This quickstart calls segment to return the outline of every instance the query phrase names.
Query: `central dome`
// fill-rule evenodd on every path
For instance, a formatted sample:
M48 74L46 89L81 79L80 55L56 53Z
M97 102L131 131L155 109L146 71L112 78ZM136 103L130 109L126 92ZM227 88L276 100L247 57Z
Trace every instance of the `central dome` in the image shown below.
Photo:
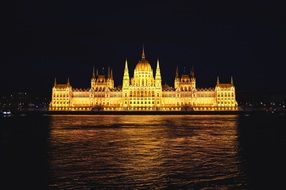
M143 59L139 61L135 68L136 71L152 71L151 65L149 63L146 59Z
M149 62L147 62L149 61L145 59L145 56L144 47L142 51L142 56L140 61L138 62L135 68L136 71L152 71L152 68Z

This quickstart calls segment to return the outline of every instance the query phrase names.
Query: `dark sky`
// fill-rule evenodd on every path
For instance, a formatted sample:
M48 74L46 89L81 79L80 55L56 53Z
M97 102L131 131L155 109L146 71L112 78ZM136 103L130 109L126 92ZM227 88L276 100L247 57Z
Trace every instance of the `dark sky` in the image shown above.
M93 65L97 67L110 66L114 69L116 84L121 85L125 57L129 62L129 67L132 74L135 66L140 57L142 45L144 42L146 55L154 69L156 59L160 57L160 62L163 82L173 86L176 65L187 72L194 65L199 87L213 87L215 83L217 74L221 76L222 81L229 81L232 74L239 93L249 92L254 93L277 92L286 92L285 77L286 27L284 6L275 1L222 1L206 0L192 1L188 0L162 1L146 1L125 0L111 1L105 0L103 1L23 1L3 6L5 10L2 17L2 47L0 78L2 82L1 91L6 92L25 90L31 93L49 96L53 82L55 76L59 82L66 82L68 76L74 87L89 87L91 74Z

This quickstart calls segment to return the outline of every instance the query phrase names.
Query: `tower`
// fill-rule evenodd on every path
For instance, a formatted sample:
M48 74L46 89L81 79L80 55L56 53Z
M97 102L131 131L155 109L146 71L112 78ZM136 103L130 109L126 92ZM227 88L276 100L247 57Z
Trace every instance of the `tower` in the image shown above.
M123 82L122 89L125 90L129 88L129 84L130 80L129 76L128 63L126 58L125 65L124 74L123 78Z
M162 86L161 75L160 71L159 58L157 61L156 73L155 78L155 101L156 109L159 110L161 106L162 90Z
M191 88L192 90L196 89L196 80L194 71L194 67L192 67L191 74Z
M157 61L156 73L155 78L155 84L156 88L160 88L161 90L162 86L161 74L160 70L159 59Z
M179 88L179 84L180 80L179 75L179 69L177 65L176 70L176 74L174 83L174 87L175 89Z
M113 90L114 86L114 82L113 75L113 71L111 68L110 73L110 88L112 88Z
M93 68L91 80L91 89L95 89L96 81L95 69L93 65Z
M129 98L129 89L130 81L128 67L127 59L126 58L125 65L124 74L123 78L122 91L122 96L124 100L123 103L123 107L126 111L128 108L129 100L128 96Z
M109 66L108 68L108 72L107 83L108 88L113 89L114 87L114 83L112 69L111 70Z

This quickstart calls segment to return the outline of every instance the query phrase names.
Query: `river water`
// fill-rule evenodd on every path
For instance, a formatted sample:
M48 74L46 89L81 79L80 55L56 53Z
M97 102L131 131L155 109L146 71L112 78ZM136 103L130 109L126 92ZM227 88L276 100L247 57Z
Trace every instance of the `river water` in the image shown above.
M285 129L286 117L282 115L257 115L170 115L158 116L118 115L114 116L94 115L67 115L45 116L15 116L0 119L1 129L1 173L4 189L34 188L39 189L271 189L279 188L283 183L283 177L278 172L284 172L283 168L285 160L284 156L286 141Z

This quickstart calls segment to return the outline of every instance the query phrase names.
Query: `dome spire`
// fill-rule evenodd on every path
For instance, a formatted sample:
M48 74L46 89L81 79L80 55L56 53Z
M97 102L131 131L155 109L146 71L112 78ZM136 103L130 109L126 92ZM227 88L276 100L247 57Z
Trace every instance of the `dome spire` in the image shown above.
M145 59L145 54L144 45L143 43L142 50L142 57L140 58Z

